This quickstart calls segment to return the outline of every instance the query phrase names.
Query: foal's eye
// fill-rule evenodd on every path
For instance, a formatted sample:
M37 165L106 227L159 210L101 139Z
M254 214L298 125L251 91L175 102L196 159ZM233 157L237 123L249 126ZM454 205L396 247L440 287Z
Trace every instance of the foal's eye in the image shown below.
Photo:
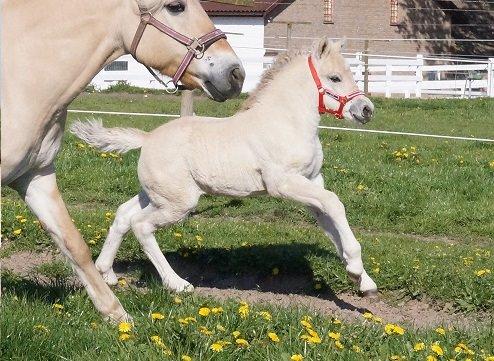
M178 1L176 1L166 5L166 8L172 13L180 13L184 11L185 10L185 6L182 2Z
M328 78L333 82L338 83L336 82L341 82L341 78L340 77L336 75L333 75Z

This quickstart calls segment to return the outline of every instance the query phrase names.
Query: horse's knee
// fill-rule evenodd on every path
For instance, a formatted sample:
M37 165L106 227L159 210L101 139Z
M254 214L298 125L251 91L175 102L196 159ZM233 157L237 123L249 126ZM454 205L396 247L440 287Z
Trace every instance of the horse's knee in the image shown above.
M345 208L343 204L335 193L330 191L326 191L325 193L324 208L326 208L331 214L336 215L343 215L344 217L345 212Z
M143 221L139 219L132 218L130 221L132 230L133 232L139 240L143 238L145 236L154 232L155 228L156 229L154 225L147 221Z

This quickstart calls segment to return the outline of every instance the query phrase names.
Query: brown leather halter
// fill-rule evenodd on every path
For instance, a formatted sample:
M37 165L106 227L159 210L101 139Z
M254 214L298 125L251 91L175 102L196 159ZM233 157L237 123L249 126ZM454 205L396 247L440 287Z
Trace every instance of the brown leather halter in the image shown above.
M137 29L132 42L130 52L133 57L138 61L136 54L137 48L147 25L149 24L178 42L186 46L188 51L180 64L171 80L165 83L150 67L144 64L148 70L159 83L165 86L167 93L175 93L178 89L177 84L185 71L190 64L193 58L201 59L202 58L207 48L215 42L226 37L225 33L218 29L216 29L198 38L190 38L172 29L155 18L148 12L145 12L141 14L140 24ZM174 88L169 88L168 85L170 83L174 84Z

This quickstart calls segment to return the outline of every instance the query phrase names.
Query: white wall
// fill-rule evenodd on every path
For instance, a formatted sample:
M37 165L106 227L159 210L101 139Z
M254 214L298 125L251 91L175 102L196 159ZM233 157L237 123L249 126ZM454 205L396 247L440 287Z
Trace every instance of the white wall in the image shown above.
M246 71L246 77L243 88L243 92L249 92L255 87L263 71L264 43L264 22L262 17L212 17L213 23L220 29L227 33L228 40L239 57L243 64ZM91 83L98 88L104 89L120 80L126 81L131 85L148 88L162 88L162 86L151 76L143 65L137 62L130 55L126 55L116 60L128 62L128 71L107 71L103 70L97 74Z

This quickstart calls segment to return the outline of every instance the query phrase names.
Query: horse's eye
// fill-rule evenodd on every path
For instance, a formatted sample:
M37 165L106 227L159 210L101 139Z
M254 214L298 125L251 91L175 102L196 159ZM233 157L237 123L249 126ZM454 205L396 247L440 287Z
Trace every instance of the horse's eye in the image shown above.
M182 2L178 1L176 1L166 5L166 8L172 13L180 13L184 11L185 10L185 6Z
M340 77L336 75L333 75L328 78L333 82L338 83L336 82L341 82L341 78Z

